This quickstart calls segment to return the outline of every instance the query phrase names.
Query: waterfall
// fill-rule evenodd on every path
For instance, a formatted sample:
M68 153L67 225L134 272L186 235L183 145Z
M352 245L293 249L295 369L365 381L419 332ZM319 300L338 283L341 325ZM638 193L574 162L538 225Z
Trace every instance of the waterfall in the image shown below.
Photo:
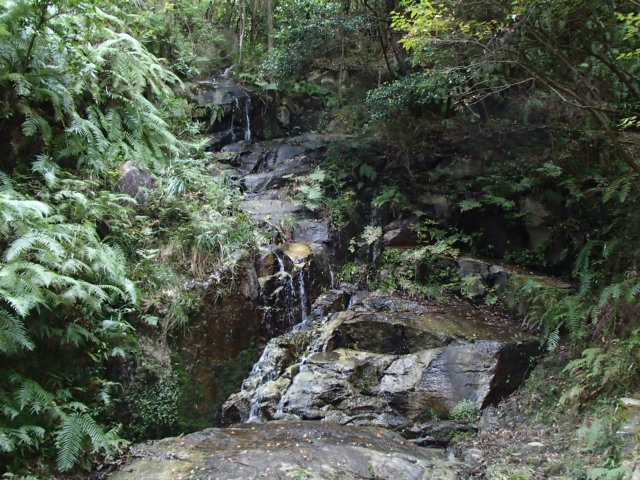
M306 289L305 280L304 269L300 267L299 278L299 294L301 309L301 320L298 326L304 325L308 324L310 319L309 312L309 302L307 293Z
M245 132L244 137L244 141L248 141L252 139L251 120L250 116L251 112L251 97L248 93L247 95L244 108L245 115L244 132Z
M276 372L272 370L262 371L263 367L266 363L269 353L268 349L265 348L260 358L254 365L248 378L259 378L257 387L255 393L251 398L249 416L246 421L249 422L258 422L261 420L260 415L260 401L261 397L259 393L262 387L268 382L274 380L277 376ZM245 390L244 382L242 389Z
M303 264L298 264L289 268L293 271L288 270L283 251L279 249L273 249L277 270L268 278L276 285L271 292L261 289L260 298L264 311L264 317L263 321L268 335L272 337L282 334L282 330L293 333L311 328L310 306L307 288L306 272ZM269 383L277 379L281 373L278 369L274 350L269 343L265 348L260 358L254 365L248 378L243 382L242 391L252 391L249 401L249 412L245 422L261 422L263 418L263 403L268 396ZM276 413L281 414L282 409L280 404Z
M234 107L232 111L231 125L230 125L232 141L235 142L241 139L236 131L241 131L242 135L241 140L248 141L252 140L251 118L251 97L249 93L243 90L242 91L242 95L236 95L234 99Z

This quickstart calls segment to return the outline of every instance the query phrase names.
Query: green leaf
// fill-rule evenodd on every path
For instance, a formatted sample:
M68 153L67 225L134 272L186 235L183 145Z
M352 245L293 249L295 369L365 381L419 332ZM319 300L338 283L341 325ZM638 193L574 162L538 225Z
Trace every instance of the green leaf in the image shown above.
M461 201L458 204L460 208L461 212L464 212L472 210L478 208L482 206L482 203L476 200L472 199L469 199Z
M377 173L375 169L370 165L366 163L362 163L359 168L359 174L361 178L367 179L372 182L374 182L375 181L377 177Z

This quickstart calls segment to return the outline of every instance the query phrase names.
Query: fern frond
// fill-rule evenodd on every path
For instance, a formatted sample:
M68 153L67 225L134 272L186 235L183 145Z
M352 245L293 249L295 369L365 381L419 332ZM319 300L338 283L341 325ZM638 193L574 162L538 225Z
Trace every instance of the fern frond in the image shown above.
M62 471L67 471L73 468L78 461L84 450L84 442L87 438L90 443L92 452L96 453L100 451L107 453L112 449L114 440L112 432L105 432L95 421L91 416L83 412L76 412L66 416L56 433L55 445L58 451L57 462L58 468Z
M10 291L2 286L0 286L0 300L2 301L11 307L17 315L24 318L38 301L37 296L25 294L26 292L18 290L16 291ZM5 274L10 272L1 272Z
M622 285L621 283L615 283L609 285L601 290L597 304L600 309L611 302L615 302L623 296Z
M549 351L553 351L556 349L560 339L560 333L559 328L556 328L548 335L546 340L547 350Z
M83 441L85 437L82 422L84 414L78 413L74 413L65 417L61 425L57 431L55 443L58 451L57 462L58 468L62 471L67 471L73 468L78 461L83 450Z
M83 343L88 342L96 344L100 344L100 339L92 332L81 326L75 323L68 323L65 329L65 337L64 339L66 343L73 343L77 346Z
M578 253L575 260L573 270L572 272L574 276L578 277L582 274L588 271L590 263L592 251L595 247L601 243L601 242L594 240L590 240L584 245Z
M49 409L54 402L54 395L47 391L34 381L15 374L11 377L12 383L19 385L14 394L15 399L20 409L27 409L32 413L38 414Z
M32 446L36 444L44 438L46 432L44 428L38 426L30 425L26 425L16 429L13 429L11 433L18 439L20 444L28 446Z
M1 308L0 309L0 351L7 355L12 355L21 350L33 350L34 345L28 335L27 330L23 322L18 318Z
M50 124L42 117L31 111L25 112L26 118L22 125L22 130L24 135L30 137L39 133L43 140L47 143L51 140L52 134L52 129Z
M41 232L35 232L23 236L23 237L16 239L6 251L3 258L7 261L15 260L20 256L27 251L32 250L38 245L39 245L45 249L55 258L61 261L65 254L65 248L53 237Z
M0 452L8 453L12 453L15 449L15 443L10 435L10 429L0 427Z
M623 203L627 200L633 186L637 183L638 175L634 173L633 174L623 175L615 179L605 190L603 197L605 203L615 197L617 197L618 202Z

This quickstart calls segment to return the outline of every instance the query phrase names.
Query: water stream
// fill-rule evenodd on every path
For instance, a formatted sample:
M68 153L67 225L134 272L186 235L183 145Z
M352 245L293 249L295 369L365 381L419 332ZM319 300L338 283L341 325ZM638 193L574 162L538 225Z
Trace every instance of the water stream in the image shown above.
M274 255L277 262L278 271L273 275L281 285L269 295L261 294L264 311L264 323L270 336L275 336L282 327L286 327L287 332L293 333L306 331L312 328L312 319L310 313L310 304L308 295L305 264L293 264L288 272L283 252L276 248ZM269 389L269 383L277 379L281 373L278 369L273 367L274 363L271 357L273 351L267 346L264 350L259 360L254 365L248 378L249 382L243 384L242 391L253 391L250 401L250 409L246 422L263 422L261 404L264 399L265 389ZM282 415L282 406L278 405L277 415Z

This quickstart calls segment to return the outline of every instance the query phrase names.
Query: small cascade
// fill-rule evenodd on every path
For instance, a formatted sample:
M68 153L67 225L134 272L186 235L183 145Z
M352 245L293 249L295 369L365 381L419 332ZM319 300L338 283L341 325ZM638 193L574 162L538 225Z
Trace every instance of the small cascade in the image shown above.
M298 333L311 329L311 309L308 291L307 271L304 263L292 263L279 247L271 251L273 266L272 274L260 278L261 285L260 298L264 314L263 323L266 334L271 337L284 336L294 339ZM255 363L249 376L243 383L240 394L250 391L248 416L244 418L244 422L255 423L262 422L265 416L264 405L269 402L270 383L277 379L282 373L282 360L279 356L279 345L274 338L265 348L259 360ZM273 415L275 403L273 403L269 412Z
M277 376L277 372L272 369L264 369L264 367L267 363L267 358L270 352L265 348L260 358L254 365L249 376L250 379L254 379L261 387L268 382L274 380ZM260 401L259 388L255 395L251 396L249 417L248 417L247 422L258 422L261 420L260 415ZM243 390L247 387L243 384Z
M299 331L307 329L309 325L310 321L310 308L309 301L306 288L305 277L305 272L304 268L300 268L298 279L298 283L299 289L298 296L300 300L301 318L299 323L294 326L294 331Z
M276 409L274 416L275 419L282 419L284 416L284 405L285 401L284 400L285 396L281 396Z
M198 82L196 86L194 95L197 100L198 104L209 117L215 112L215 121L211 123L211 119L203 116L202 120L208 120L210 124L208 133L212 134L212 141L209 147L212 151L219 151L225 146L239 142L250 142L256 137L252 122L252 104L251 93L233 81L230 77L231 70L227 69L220 77ZM210 110L214 106L216 110Z
M300 320L297 306L299 301L299 293L296 287L293 274L287 270L283 256L283 252L279 250L274 250L274 254L278 265L278 271L266 279L263 283L260 293L260 302L264 311L263 322L265 333L270 337L276 336L292 329Z
M229 130L231 137L232 143L242 140L249 141L253 138L251 124L251 109L252 107L250 94L246 91L242 89L238 89L234 98L234 102L231 114L231 120Z
M244 110L245 114L244 131L245 132L244 137L244 141L250 141L252 138L251 119L250 117L252 105L251 104L251 97L248 93L246 98Z

